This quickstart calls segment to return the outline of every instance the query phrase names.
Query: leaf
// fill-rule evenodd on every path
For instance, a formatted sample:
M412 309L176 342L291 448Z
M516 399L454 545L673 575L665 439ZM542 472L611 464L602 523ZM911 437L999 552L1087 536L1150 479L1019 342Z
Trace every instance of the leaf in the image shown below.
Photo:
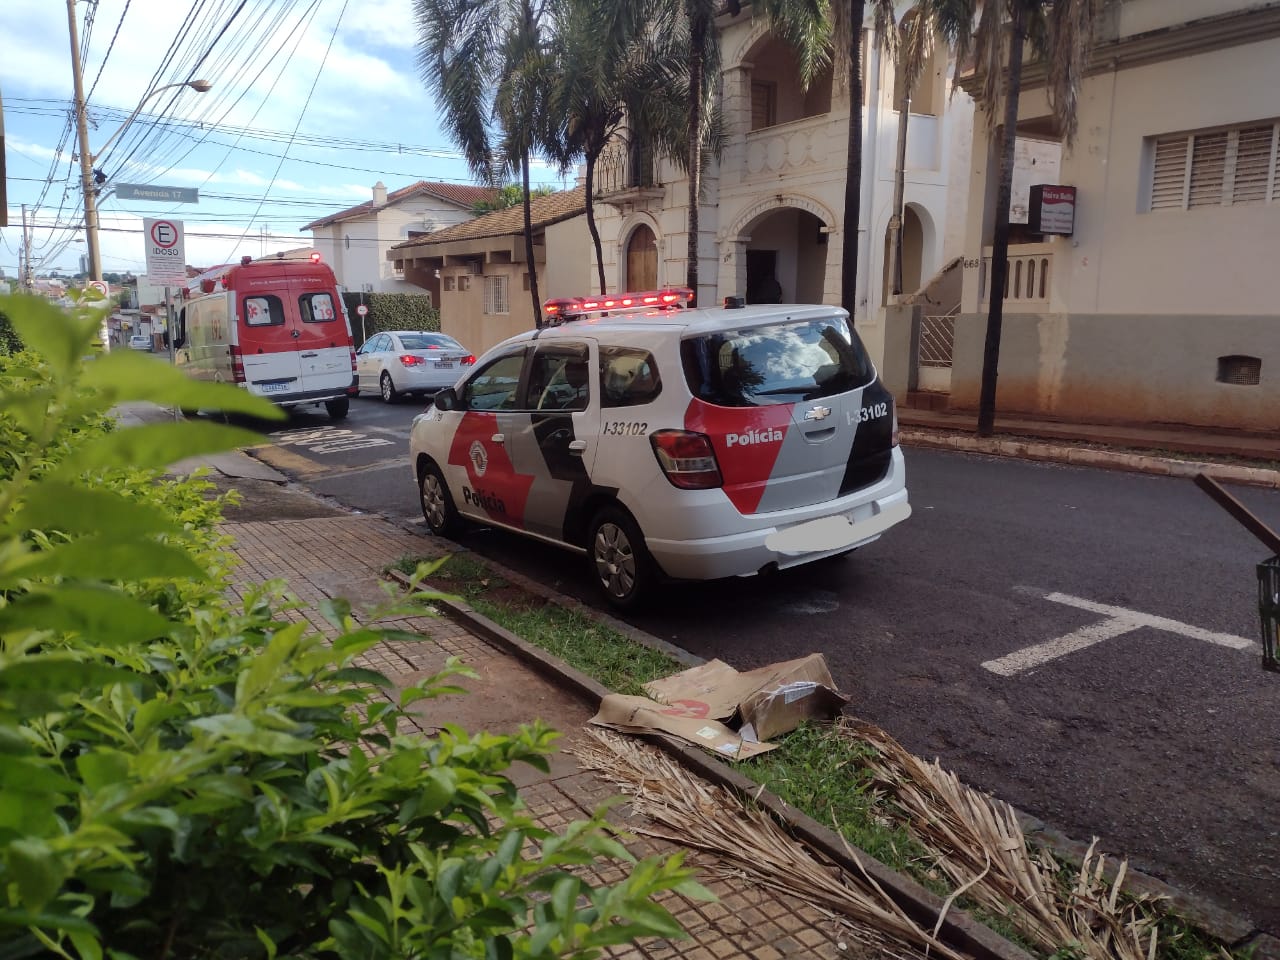
M54 479L67 480L84 472L115 468L162 469L187 458L262 443L262 435L252 431L209 422L155 423L118 430L90 441L71 453L54 472Z
M36 838L20 838L8 843L6 857L12 874L16 880L22 905L37 912L54 898L67 875L67 869L47 844Z
M19 597L10 605L0 610L0 633L22 630L48 630L63 633L78 633L96 643L107 645L128 645L148 641L167 634L172 626L169 620L131 596L106 587L82 586L63 583L53 592L32 593Z
M25 578L53 576L112 581L135 581L155 578L204 580L208 578L207 572L182 548L144 539L125 541L110 537L94 536L81 538L33 556L16 571Z
M335 681L356 684L369 684L384 688L390 688L395 685L383 674L370 669L353 667L348 667L335 672L332 679Z
M22 342L44 357L56 374L65 377L81 363L100 327L101 321L97 315L81 318L69 314L43 298L28 296L6 298L5 312Z
M280 407L243 389L229 385L193 379L177 368L164 363L157 363L156 358L127 350L113 352L90 365L81 379L85 386L98 390L114 404L124 401L150 401L163 405L191 409L204 409L274 420L284 419L286 414Z
M136 535L174 532L180 526L157 507L132 501L114 492L54 482L43 481L34 486L23 505L7 526L20 532L35 530L58 531L71 534Z
M60 693L78 692L90 687L106 686L117 683L145 682L146 677L121 668L50 655L42 655L13 662L0 669L0 692L22 691L29 692Z
M36 794L57 794L70 795L77 792L77 785L48 764L55 761L40 760L34 757L20 757L0 755L0 791L5 792Z
M95 935L82 931L68 932L69 938L82 960L102 960L103 956L102 946Z

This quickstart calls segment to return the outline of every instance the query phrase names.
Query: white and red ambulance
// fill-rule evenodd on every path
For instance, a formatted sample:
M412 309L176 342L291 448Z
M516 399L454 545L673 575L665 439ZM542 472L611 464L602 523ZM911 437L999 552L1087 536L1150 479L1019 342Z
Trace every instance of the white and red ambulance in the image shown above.
M321 403L335 420L347 417L351 397L356 391L354 346L349 318L333 271L314 252L308 260L242 258L239 264L217 267L190 280L184 289L174 337L175 363L192 377L234 384L286 407Z
M871 542L911 514L893 404L844 309L820 305L746 305L737 297L716 308L685 309L690 291L674 289L548 301L545 312L554 325L519 335L491 349L455 387L437 393L433 405L414 422L410 440L411 460L426 522L434 533L449 535L464 519L514 531L586 555L595 578L611 603L624 608L635 605L658 578L701 579L751 575L842 555Z

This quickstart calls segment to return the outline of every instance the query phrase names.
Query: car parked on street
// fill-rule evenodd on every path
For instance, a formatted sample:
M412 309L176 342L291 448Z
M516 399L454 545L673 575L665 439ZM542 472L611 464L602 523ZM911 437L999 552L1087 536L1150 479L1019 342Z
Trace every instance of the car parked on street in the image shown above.
M444 388L453 386L465 370L475 363L476 357L453 338L441 333L417 331L388 331L375 334L362 345L356 356L359 391L379 394L385 403L394 403L402 396L410 394L433 394Z
M135 350L149 352L153 351L153 343L151 337L146 335L133 335L129 337L128 348Z
M449 536L466 520L513 531L587 555L594 578L610 602L621 609L636 606L659 578L701 580L768 572L845 554L870 542L910 515L893 398L882 384L845 311L822 305L746 305L735 297L722 308L682 309L691 292L678 289L547 301L548 326L511 338L486 353L457 385L440 391L427 411L415 418L410 440L411 460L425 518L433 533Z

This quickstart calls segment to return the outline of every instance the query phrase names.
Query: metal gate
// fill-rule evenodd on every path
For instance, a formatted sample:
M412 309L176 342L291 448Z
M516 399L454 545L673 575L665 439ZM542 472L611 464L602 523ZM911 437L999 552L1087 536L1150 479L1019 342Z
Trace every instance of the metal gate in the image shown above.
M950 392L954 339L954 327L959 308L959 304L944 314L922 315L918 329L917 338L917 389L923 391Z

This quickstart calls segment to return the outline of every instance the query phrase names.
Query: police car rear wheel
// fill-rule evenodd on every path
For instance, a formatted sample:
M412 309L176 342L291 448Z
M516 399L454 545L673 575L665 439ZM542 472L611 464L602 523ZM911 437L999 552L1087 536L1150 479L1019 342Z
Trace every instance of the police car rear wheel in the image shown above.
M622 609L636 607L650 588L653 578L652 562L644 545L643 536L633 520L621 510L610 507L597 514L591 525L588 544L591 563L597 581L611 604Z
M396 389L389 373L384 371L381 376L380 383L381 395L384 402L389 404L397 402L400 393Z
M460 519L446 483L438 468L433 464L428 464L423 473L421 483L421 503L425 521L433 533L442 536L450 536L455 533L460 525Z

